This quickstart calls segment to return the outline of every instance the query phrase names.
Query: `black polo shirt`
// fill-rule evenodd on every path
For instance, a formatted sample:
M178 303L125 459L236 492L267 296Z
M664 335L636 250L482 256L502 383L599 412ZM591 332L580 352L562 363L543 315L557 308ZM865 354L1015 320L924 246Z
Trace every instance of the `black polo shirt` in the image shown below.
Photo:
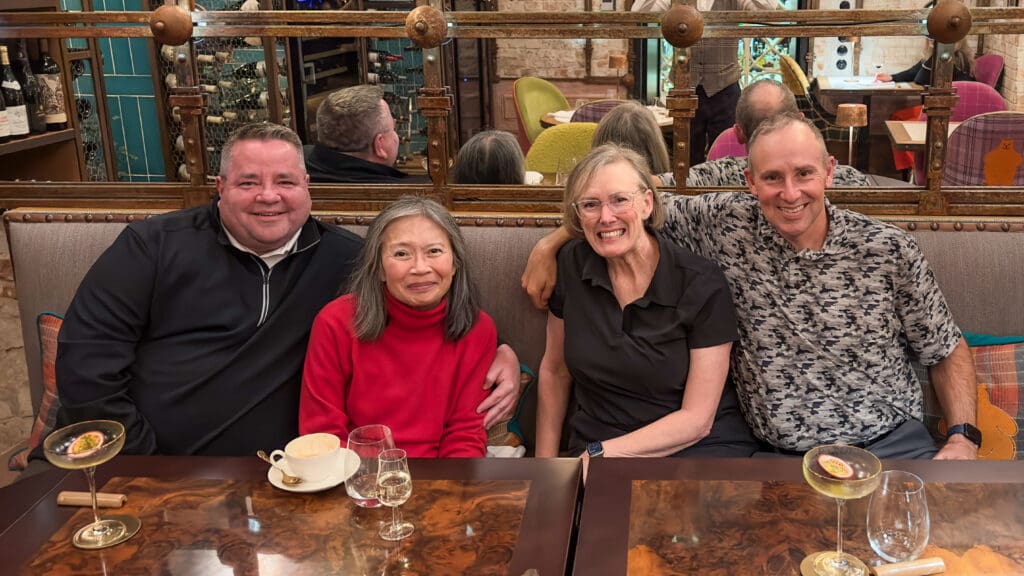
M565 359L574 383L578 409L573 419L574 436L569 447L578 447L590 441L610 439L636 430L680 408L688 374L690 349L715 346L738 339L735 314L727 281L717 265L655 235L661 252L657 268L644 296L621 309L613 292L606 261L583 240L572 240L559 251L557 285L548 304L552 313L565 322ZM718 443L733 436L733 428L745 429L736 437L750 438L736 407L735 392L729 381L711 434L700 442ZM730 408L729 423L719 422L724 408Z

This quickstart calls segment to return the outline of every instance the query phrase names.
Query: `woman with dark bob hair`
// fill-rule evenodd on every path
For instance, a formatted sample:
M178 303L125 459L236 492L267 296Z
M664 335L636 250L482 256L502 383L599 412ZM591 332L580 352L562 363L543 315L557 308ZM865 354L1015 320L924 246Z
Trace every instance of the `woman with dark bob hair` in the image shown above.
M758 448L739 410L735 389L726 381L732 344L739 336L728 283L717 265L657 235L665 220L663 204L653 191L654 182L640 153L614 144L594 148L571 172L565 190L563 219L574 238L558 252L558 276L549 303L546 346L539 372L536 456L558 457L570 390L576 393L576 410L572 417L568 449L588 461L592 457L749 456Z
M331 432L345 438L350 430L366 424L385 424L391 428L396 446L405 449L410 457L484 457L486 438L482 414L475 409L488 393L480 386L495 355L496 330L492 319L480 310L476 286L469 276L466 243L453 217L438 203L421 197L403 197L384 209L369 226L361 258L351 282L351 292L327 304L314 320L305 363L299 415L300 433Z
M453 169L452 181L457 184L523 184L525 175L524 158L522 151L515 137L511 133L495 130L488 130L476 134L467 141L459 151Z

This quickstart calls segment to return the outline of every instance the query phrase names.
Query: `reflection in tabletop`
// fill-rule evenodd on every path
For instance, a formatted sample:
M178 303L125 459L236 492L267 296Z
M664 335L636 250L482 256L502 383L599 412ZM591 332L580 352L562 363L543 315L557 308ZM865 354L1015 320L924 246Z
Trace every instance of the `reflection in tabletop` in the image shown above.
M68 538L88 514L86 509L57 509L55 491L68 487L68 476L61 480L23 516L9 526L0 526L0 551L6 547L12 573L38 575L89 574L253 575L398 574L520 574L534 567L541 574L563 574L567 565L572 523L579 493L580 471L577 461L545 461L495 462L482 460L411 461L414 489L402 512L417 525L413 535L399 542L386 542L377 534L381 525L391 517L388 509L357 508L341 486L320 493L288 493L266 482L266 467L248 464L238 473L209 470L207 478L190 471L180 476L164 473L156 477L139 474L139 466L121 466L121 474L108 480L101 490L128 494L125 511L140 516L143 530L127 543L97 553L73 549ZM134 457L138 461L160 461L168 457ZM196 458L176 458L177 463L201 460ZM0 490L0 506L7 491Z
M591 467L581 518L574 573L589 576L608 574L651 575L686 574L719 575L796 575L807 554L835 546L835 503L812 489L798 476L800 460L782 459L775 463L756 458L741 464L729 463L727 469L710 460L700 469L681 466L636 464L628 472L611 462ZM1016 480L984 482L935 482L942 475L941 463L926 462L926 491L932 519L931 542L921 557L943 557L947 575L1024 575L1024 468L1015 467ZM869 546L866 530L867 498L848 501L843 521L844 549L873 567L883 562ZM886 469L921 467L918 463L884 462ZM758 466L769 467L768 473L759 473ZM600 549L604 554L594 559Z

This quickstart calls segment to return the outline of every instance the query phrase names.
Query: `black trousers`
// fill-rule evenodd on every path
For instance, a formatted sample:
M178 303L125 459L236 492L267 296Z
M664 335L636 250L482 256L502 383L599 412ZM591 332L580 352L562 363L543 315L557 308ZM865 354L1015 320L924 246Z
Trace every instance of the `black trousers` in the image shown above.
M740 87L738 82L725 88L713 96L708 96L703 86L697 86L698 107L691 124L690 142L691 146L690 155L690 166L705 162L707 149L721 133L735 124L735 110L740 94Z

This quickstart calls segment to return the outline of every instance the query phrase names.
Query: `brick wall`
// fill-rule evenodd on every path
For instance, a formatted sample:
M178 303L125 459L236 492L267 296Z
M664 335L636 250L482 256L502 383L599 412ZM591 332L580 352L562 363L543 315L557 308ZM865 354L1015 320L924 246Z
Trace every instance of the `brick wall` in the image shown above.
M5 235L0 233L0 453L5 451L27 437L31 428L32 412L18 310L16 301L11 263Z

